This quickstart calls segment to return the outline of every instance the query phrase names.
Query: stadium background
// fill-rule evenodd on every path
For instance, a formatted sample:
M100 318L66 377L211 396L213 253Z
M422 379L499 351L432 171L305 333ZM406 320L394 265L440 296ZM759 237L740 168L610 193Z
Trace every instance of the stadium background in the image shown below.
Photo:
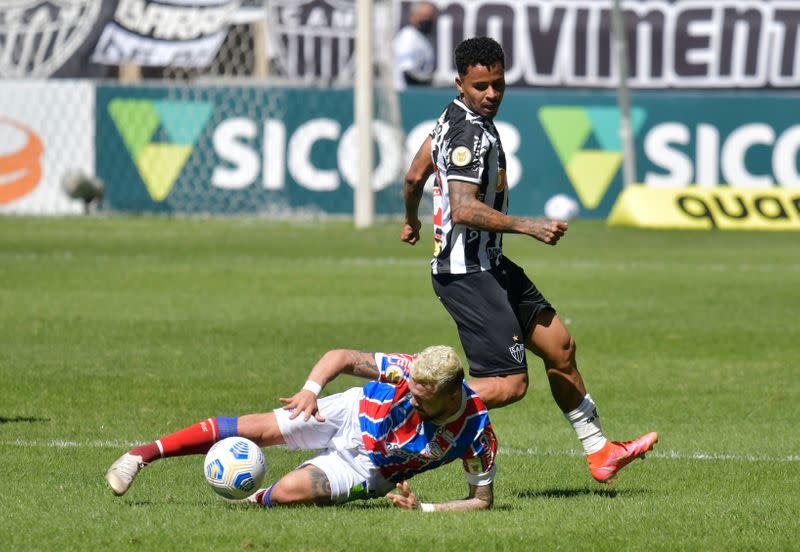
M103 211L282 215L351 214L357 173L357 132L353 118L355 7L354 2L210 2L218 21L200 28L183 43L168 24L162 29L149 21L146 0L82 1L69 11L58 2L24 2L3 16L4 48L0 101L5 179L0 212L16 214L64 214L81 212L81 203L64 198L60 181L70 169L97 176L107 185ZM509 92L498 120L511 163L512 213L539 216L548 198L561 192L579 200L583 217L606 219L618 202L621 223L649 226L798 228L800 126L787 114L797 110L800 58L797 47L797 8L780 2L625 2L632 100L631 123L635 147L636 181L644 185L643 195L621 199L623 151L615 89L618 83L611 28L611 2L546 2L511 0L502 2L438 2L441 11L434 39L437 54L436 89L391 90L391 37L406 16L411 2L377 2L375 6L376 103L374 129L376 214L393 216L403 212L398 198L403 169L443 105L453 94L451 48L466 35L490 33L502 41L507 52ZM140 66L130 60L139 54L138 64L182 60L180 66ZM31 146L34 135L41 143L40 152ZM65 45L56 49L54 36Z

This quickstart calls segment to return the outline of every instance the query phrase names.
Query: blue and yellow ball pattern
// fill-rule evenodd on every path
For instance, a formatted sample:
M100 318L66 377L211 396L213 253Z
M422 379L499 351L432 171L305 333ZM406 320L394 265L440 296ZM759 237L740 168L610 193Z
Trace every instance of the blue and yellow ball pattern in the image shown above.
M254 493L263 483L266 476L267 467L265 459L261 450L255 443L242 437L229 437L218 442L210 448L206 456L204 464L204 469L206 480L215 492L227 499L236 500L244 498Z

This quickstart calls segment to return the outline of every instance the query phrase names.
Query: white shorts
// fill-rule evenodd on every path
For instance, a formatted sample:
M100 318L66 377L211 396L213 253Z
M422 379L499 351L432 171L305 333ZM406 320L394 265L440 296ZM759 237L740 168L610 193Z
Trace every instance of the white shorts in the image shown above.
M283 409L274 410L279 428L290 450L326 449L301 465L313 465L324 472L330 484L332 501L338 502L382 496L394 488L394 484L384 478L369 457L363 443L359 421L359 403L362 396L362 388L353 388L345 392L324 397L318 401L318 408L325 421L320 423L313 417L304 422L302 415L294 419L288 419L291 412Z

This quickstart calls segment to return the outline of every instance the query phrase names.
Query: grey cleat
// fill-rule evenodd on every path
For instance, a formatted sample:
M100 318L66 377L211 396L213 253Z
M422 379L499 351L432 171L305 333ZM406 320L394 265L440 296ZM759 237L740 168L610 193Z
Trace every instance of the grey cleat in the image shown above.
M134 479L138 473L146 464L141 456L131 454L127 452L113 463L107 472L105 478L114 493L118 496L124 495L130 487Z

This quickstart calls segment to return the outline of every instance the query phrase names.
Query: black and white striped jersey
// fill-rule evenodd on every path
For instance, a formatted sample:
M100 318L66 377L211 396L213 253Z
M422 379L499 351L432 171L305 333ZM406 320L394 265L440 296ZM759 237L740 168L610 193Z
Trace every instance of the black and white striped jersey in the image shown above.
M492 121L474 113L460 99L455 99L442 113L432 134L431 152L436 175L433 192L434 228L435 249L431 264L433 274L463 274L487 270L496 267L502 255L502 234L468 227L462 224L453 224L451 219L449 182L455 180L473 184L478 187L478 199L490 207L505 214L508 208L506 162L499 135Z

